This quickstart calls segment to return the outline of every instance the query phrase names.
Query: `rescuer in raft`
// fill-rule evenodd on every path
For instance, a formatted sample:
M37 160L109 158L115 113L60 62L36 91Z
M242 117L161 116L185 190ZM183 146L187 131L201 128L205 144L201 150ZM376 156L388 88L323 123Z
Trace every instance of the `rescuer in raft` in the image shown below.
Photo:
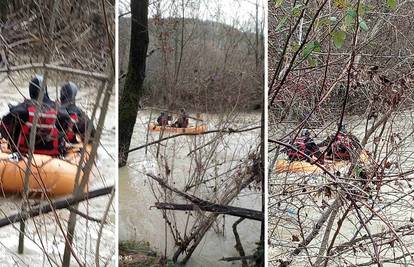
M77 85L72 82L68 82L61 87L60 94L60 103L64 113L67 112L70 117L69 123L64 126L65 130L65 138L66 142L74 144L78 143L78 140L76 138L77 134L84 142L86 131L87 131L88 123L90 120L84 111L79 108L76 104L76 96L79 89ZM95 134L95 130L93 127L92 123L91 137L88 142L92 142Z
M29 84L29 89L30 99L26 99L21 103L15 106L10 106L10 112L2 118L0 129L3 138L7 140L12 151L24 154L29 152L29 144L30 134L39 105L37 101L40 95L42 89L44 89L44 93L38 114L38 119L36 129L36 135L34 149L33 153L54 156L60 156L64 151L64 142L63 138L64 127L70 119L69 114L65 112L58 111L55 107L55 103L49 98L46 85L43 87L43 76L37 74Z
M167 112L162 111L160 115L157 119L157 122L159 126L168 126L169 116L165 113Z
M189 124L189 117L184 108L181 108L180 110L180 114L179 114L177 119L175 123L171 126L178 128L187 128Z
M322 147L328 146L332 141L332 144L326 155L328 158L344 160L350 160L352 152L357 148L361 146L359 141L357 137L348 132L345 125L341 125L338 134L333 134L329 136L322 142L317 146Z
M299 138L298 136L292 143L291 141L292 145L298 150L291 149L287 149L287 153L289 160L294 161L309 161L307 162L311 161L302 154L304 154L312 158L314 156L320 158L318 157L322 154L319 149L319 148L311 137L310 131L307 129L303 129ZM323 165L324 161L322 157L319 161Z

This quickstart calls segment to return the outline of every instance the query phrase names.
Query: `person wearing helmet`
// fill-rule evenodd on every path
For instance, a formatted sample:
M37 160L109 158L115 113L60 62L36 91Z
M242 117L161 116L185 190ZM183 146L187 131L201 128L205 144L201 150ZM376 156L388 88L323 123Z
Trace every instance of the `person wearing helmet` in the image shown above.
M168 126L168 124L169 116L165 113L167 112L162 111L159 117L157 118L157 122L159 126Z
M81 110L76 104L76 96L79 90L78 86L72 82L68 82L63 85L60 90L60 99L61 109L62 109L69 114L70 118L64 125L65 133L65 138L66 142L73 144L78 143L76 136L80 137L82 141L84 141L87 128L88 124L90 120L84 111ZM92 124L91 138L90 141L92 141L92 139L95 134L95 130Z
M303 129L301 133L301 135L291 142L292 144L296 149L288 149L287 152L289 160L294 161L310 161L308 158L303 155L304 154L312 158L313 157L319 157L321 154L319 148L311 137L311 132L307 129ZM324 162L322 158L318 161L323 164Z
M350 160L352 152L356 149L357 146L361 146L359 140L355 136L348 132L347 128L345 124L338 125L339 131L335 134L329 136L322 142L317 146L322 147L327 146L332 143L331 147L327 150L327 157L334 159L345 160Z
M180 110L180 114L179 114L177 119L175 123L174 122L173 127L182 128L187 128L189 124L189 119L188 115L185 110L186 109L182 108Z
M5 115L2 119L2 123L0 129L2 136L8 140L10 147L13 151L17 151L24 154L29 152L29 144L30 134L33 127L36 111L38 115L38 119L36 129L36 138L33 153L57 156L61 154L62 142L59 134L64 130L59 126L61 121L67 118L68 114L58 112L55 107L55 103L49 98L46 85L43 84L43 76L37 75L29 82L29 91L30 99L26 99L21 103L16 106L11 106L9 114ZM39 100L43 89L43 99Z

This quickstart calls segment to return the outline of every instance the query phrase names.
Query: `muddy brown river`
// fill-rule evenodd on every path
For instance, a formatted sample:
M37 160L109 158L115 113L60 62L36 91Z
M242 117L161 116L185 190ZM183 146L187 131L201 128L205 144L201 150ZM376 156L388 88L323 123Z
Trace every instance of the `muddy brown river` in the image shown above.
M119 224L119 240L127 240L148 241L156 251L163 253L167 243L167 254L170 259L176 248L170 230L166 235L164 231L165 226L161 211L153 207L156 200L153 190L157 191L158 186L146 176L146 173L158 174L163 172L164 165L160 164L160 160L156 159L156 146L149 147L147 155L144 149L134 152L129 155L128 165L119 170L119 207L120 211ZM240 262L229 263L219 260L224 257L239 256L234 247L235 243L232 227L237 218L230 216L219 216L218 224L208 231L190 259L187 266L239 266ZM206 137L184 136L172 139L160 147L160 154L167 162L171 169L170 179L174 180L174 185L179 188L191 176L193 163L192 158L188 156L195 143L202 144L209 144L217 135ZM213 154L212 167L206 176L213 175L232 168L259 144L260 130L255 130L241 134L225 135ZM247 255L252 255L260 236L260 222L248 220L244 220L238 227L240 238ZM259 210L261 209L261 196L258 190L245 189L230 205ZM136 124L131 148L146 143L146 126L150 116L149 112L145 111L139 113ZM237 128L260 124L260 114L240 114L232 120L232 127ZM201 116L208 122L210 131L217 128L223 119L216 115L205 115ZM186 212L176 211L175 216L177 227L182 230L187 222ZM156 140L160 134L156 132L149 132L148 141ZM180 197L174 197L174 200L180 203ZM202 191L198 197L204 198ZM222 161L227 163L221 165Z

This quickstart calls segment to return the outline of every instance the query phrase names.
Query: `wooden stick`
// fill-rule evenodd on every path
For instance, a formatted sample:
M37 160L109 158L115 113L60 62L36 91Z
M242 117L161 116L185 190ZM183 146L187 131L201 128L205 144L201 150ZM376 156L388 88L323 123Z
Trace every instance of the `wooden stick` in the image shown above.
M252 260L254 259L254 255L249 255L251 256L237 257L223 257L223 258L219 260L222 261L228 261L226 262L235 261L239 261L244 259L247 260Z
M190 204L180 204L160 202L156 202L154 206L158 209L169 210L179 210L183 211L196 210L198 209L204 211L212 212L220 214L226 214L243 218L259 221L264 221L264 214L260 211L249 209L232 206L216 204L202 199L198 199L198 203Z
M81 70L65 67L49 64L37 63L30 63L32 64L27 64L16 66L11 66L7 68L2 68L0 69L0 73L5 73L19 71L23 71L33 69L45 69L53 71L64 72L78 75L92 78L103 81L107 81L109 77L105 74L97 72L87 71Z
M69 197L53 201L51 204L47 204L41 205L35 208L31 208L27 213L22 212L0 219L0 228L5 226L26 220L40 215L41 214L47 213L55 210L68 208L75 204L86 200L91 199L105 195L110 194L115 186L110 186L103 188L94 190L87 193L80 197L76 198L72 195Z

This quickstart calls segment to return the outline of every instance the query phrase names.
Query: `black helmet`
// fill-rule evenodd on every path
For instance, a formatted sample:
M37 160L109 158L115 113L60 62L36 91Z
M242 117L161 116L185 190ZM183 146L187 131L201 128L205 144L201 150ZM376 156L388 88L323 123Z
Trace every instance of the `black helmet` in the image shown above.
M304 137L309 137L311 133L310 133L309 129L305 128L304 128L301 133L301 136Z
M43 76L41 75L35 75L34 79L33 77L29 84L29 88L30 98L34 100L37 100L38 97L43 84ZM48 97L47 90L47 86L44 86L45 92L45 97Z
M60 94L60 100L61 104L70 103L68 102L75 103L76 95L79 89L77 85L71 82L68 82L61 87Z
M341 133L346 133L347 132L347 128L345 124L339 125L341 124L338 124L339 130Z

